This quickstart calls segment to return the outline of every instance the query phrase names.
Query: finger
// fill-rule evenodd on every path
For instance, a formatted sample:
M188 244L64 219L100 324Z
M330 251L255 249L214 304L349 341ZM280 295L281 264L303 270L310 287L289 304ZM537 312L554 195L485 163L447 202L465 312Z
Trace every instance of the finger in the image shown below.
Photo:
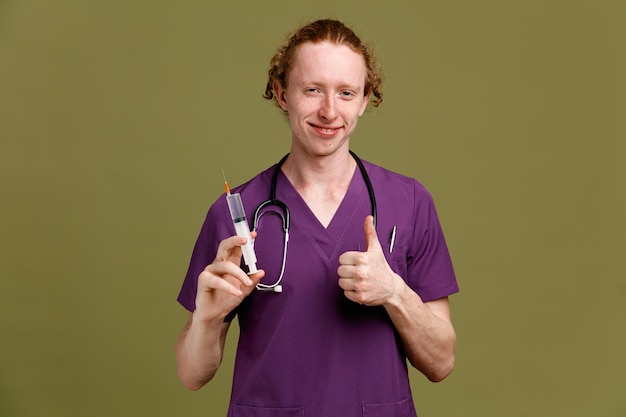
M352 278L354 274L354 266L350 264L340 264L340 265L337 270L337 273L339 277L344 279L348 278Z
M244 284L244 288L242 289L246 295L250 293L263 278L265 275L265 271L261 269L254 273L249 275L239 268L235 266L234 273L230 274L224 275L224 279L232 283L238 281Z
M241 297L245 294L241 290L230 283L227 280L213 274L207 270L205 270L199 275L198 280L199 292L203 290L206 291L214 291L216 290L225 292L236 297Z
M362 252L354 251L349 251L340 255L339 260L339 264L342 265L355 265L357 261L357 256Z
M228 259L232 253L232 251L238 248L246 243L246 238L238 236L232 236L228 238L221 241L218 247L216 256L216 260L224 261Z
M240 266L228 261L222 261L216 260L215 262L208 266L205 270L214 275L226 279L227 275L239 281L245 285L249 286L253 285L253 281L250 278L240 267Z
M258 270L257 272L249 276L250 284L241 286L236 279L230 276L223 277L226 280L230 280L233 286L238 286L242 292L244 296L248 296L253 292L257 285L262 279L265 275L265 270Z
M354 280L353 279L345 278L339 278L338 283L339 287L345 291L355 291L356 285Z
M259 269L258 271L250 275L249 274L249 278L252 282L251 287L254 288L260 282L265 275L265 271L263 269Z
M367 251L382 250L376 231L373 220L373 216L368 215L365 220L364 225L364 229L366 244Z

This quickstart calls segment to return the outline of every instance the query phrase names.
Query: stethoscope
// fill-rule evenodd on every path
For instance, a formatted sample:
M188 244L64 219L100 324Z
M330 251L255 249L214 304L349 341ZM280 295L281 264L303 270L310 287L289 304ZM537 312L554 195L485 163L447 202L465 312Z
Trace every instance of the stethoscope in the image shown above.
M259 204L254 213L253 222L253 231L257 230L261 216L271 212L281 217L284 234L282 263L280 273L278 278L273 284L257 284L256 288L261 291L271 291L279 293L283 291L281 283L283 278L286 264L287 246L289 238L290 214L288 206L282 201L276 198L276 189L277 179L283 164L289 155L287 153L276 165L273 174L270 187L270 198ZM349 152L356 162L367 188L371 205L371 213L373 217L374 227L376 227L377 217L377 210L375 194L368 174L360 158L354 152L350 151ZM273 210L261 211L270 206L278 207L281 211Z

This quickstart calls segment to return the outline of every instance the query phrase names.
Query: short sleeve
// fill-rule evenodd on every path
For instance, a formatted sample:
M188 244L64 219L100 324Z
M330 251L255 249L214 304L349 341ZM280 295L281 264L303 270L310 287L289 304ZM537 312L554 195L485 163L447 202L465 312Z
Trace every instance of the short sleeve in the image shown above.
M415 231L411 244L411 249L407 259L408 273L407 282L420 296L424 302L431 301L448 296L459 291L458 285L452 262L432 196L421 184L415 181L414 192L414 215Z

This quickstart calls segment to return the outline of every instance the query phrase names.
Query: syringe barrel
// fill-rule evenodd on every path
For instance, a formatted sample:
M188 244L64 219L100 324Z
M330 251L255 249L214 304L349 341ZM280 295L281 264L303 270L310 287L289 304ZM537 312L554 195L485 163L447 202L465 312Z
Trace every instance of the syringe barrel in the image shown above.
M242 202L241 197L239 193L235 193L231 194L227 194L227 201L231 216L234 223L242 220L240 219L245 219L246 217Z
M241 246L244 260L244 262L247 266L250 274L257 272L256 264L257 260L254 250L248 222L247 221L241 198L239 193L236 193L227 195L227 201L231 215L235 228L236 234L241 237L245 237L247 240L246 244Z

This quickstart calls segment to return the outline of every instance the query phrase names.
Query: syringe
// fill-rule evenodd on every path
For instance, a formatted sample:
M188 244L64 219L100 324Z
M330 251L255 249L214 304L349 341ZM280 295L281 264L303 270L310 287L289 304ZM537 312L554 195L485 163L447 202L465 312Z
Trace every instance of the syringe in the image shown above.
M257 272L256 262L257 262L249 227L240 194L236 193L231 194L228 184L225 177L223 169L224 181L227 201L231 216L235 229L237 235L241 237L245 237L247 240L246 244L241 246L244 260L244 262L247 266L249 271L249 275Z

